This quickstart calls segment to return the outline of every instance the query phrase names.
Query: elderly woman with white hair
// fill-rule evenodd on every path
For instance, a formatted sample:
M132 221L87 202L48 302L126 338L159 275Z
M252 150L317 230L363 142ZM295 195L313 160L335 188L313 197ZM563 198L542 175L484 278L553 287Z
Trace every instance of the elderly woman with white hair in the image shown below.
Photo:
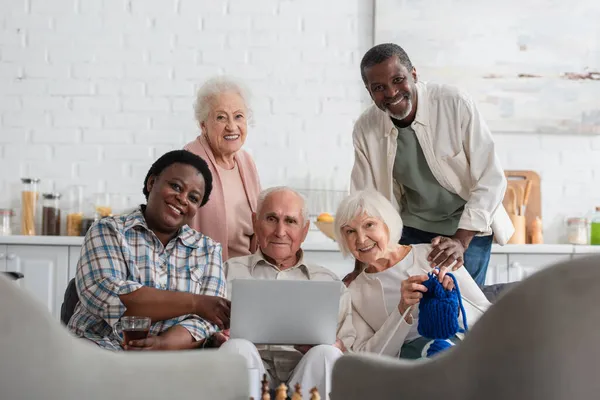
M343 200L337 210L335 220L335 237L343 255L349 254L366 265L363 270L349 286L353 309L353 323L356 330L356 339L351 350L370 352L397 357L414 359L424 357L431 339L421 337L418 331L419 303L427 289L423 283L429 279L428 275L432 270L427 258L431 248L431 244L419 244L408 246L398 245L404 223L390 202L378 192L369 190L355 192ZM460 290L468 327L473 325L490 304L466 269L461 268L453 272ZM454 282L444 269L433 271L444 288L451 291L454 287ZM462 335L458 334L450 339L453 345ZM459 323L463 324L461 315Z
M241 148L245 142L251 111L248 105L249 96L247 90L238 82L228 77L215 77L205 82L198 91L195 107L195 116L202 133L192 142L187 144L184 149L196 154L207 161L213 177L213 192L208 202L189 223L191 227L222 244L223 262L233 257L249 255L255 252L256 246L252 225L252 214L256 209L258 195L261 190L257 168L251 156Z

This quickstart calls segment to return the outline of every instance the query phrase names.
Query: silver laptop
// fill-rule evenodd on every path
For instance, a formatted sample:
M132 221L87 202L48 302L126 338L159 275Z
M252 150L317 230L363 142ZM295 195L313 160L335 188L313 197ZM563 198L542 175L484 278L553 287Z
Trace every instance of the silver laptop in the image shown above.
M231 302L230 337L246 339L255 344L308 345L333 344L336 340L339 306L343 283L339 281L308 281L274 280L235 279L231 283L232 287Z

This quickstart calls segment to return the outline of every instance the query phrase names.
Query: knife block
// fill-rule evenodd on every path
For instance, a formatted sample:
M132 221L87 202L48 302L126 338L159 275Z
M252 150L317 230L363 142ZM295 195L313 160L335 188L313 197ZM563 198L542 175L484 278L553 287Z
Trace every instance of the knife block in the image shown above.
M508 242L508 244L527 244L526 225L526 217L521 215L509 214L511 220L515 229L515 231L513 235Z

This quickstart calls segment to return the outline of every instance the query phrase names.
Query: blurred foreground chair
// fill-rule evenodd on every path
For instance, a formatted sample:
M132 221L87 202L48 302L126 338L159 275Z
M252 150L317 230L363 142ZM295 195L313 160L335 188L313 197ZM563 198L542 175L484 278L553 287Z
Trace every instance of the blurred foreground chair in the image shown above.
M213 400L217 399L248 400L249 382L246 362L243 357L210 350L200 350L173 352L118 353L100 349L91 342L71 336L64 326L54 319L45 307L0 273L0 399L14 400L59 399L84 399L95 400L118 399L199 399Z

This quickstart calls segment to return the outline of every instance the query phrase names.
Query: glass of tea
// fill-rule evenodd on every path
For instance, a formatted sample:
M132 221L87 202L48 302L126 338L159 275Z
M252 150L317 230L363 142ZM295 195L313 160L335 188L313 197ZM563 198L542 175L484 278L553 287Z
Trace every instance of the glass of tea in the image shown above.
M133 340L138 340L147 338L151 327L151 320L149 317L135 316L123 316L115 325L115 333L119 336L123 338L123 346Z

